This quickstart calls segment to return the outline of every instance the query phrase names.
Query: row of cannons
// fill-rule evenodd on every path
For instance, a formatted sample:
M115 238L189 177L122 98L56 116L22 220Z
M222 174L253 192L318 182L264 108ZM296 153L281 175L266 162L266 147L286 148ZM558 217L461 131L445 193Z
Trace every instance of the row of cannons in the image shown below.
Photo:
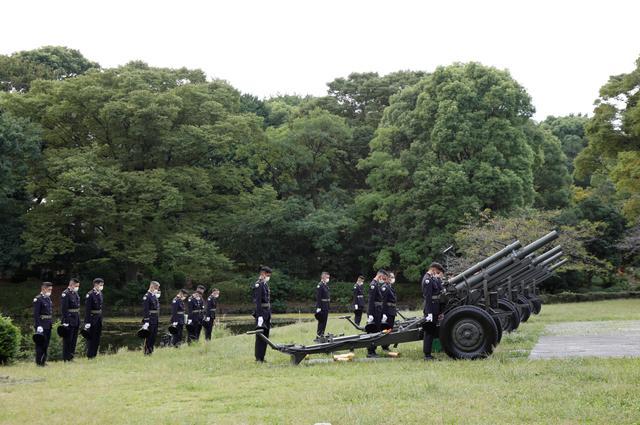
M441 310L445 315L439 326L439 338L444 352L453 359L474 359L485 358L493 353L494 348L500 343L503 333L514 331L533 314L540 314L542 303L538 295L537 285L551 277L556 269L566 263L560 245L544 251L559 235L554 231L523 247L517 240L459 274L444 281L444 291L440 296ZM314 345L284 344L274 343L259 330L248 332L262 337L271 348L291 356L292 363L298 365L307 355L333 353L361 348L395 345L422 340L425 317L406 317L399 313L402 320L397 322L392 329L374 333L362 333L346 336L327 336ZM361 332L365 330L353 322L350 316L342 316Z

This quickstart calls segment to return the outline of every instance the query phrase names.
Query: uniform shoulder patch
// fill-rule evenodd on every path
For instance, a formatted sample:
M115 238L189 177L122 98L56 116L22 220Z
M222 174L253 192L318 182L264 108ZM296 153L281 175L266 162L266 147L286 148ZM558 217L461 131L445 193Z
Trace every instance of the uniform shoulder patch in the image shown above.
M375 285L372 284L370 287L370 289L375 289Z
M90 294L88 294L90 293L86 294L86 298L89 298Z
M386 287L384 287L383 286L382 291L386 291Z
M65 297L66 295L66 294L64 291L62 294L62 297Z
M147 298L146 294L144 297L143 295L143 300L146 300Z
M174 303L174 304L178 301L174 299L172 303Z
M256 283L255 286L256 288L259 287L259 283Z
M33 302L36 302L37 300L37 298L35 298L34 297Z
M320 288L320 285L318 283L317 288Z

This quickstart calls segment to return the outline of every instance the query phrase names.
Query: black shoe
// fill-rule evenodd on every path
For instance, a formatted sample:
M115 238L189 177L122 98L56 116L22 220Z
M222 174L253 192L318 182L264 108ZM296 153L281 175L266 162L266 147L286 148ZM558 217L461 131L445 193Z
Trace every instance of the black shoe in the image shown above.
M429 355L428 356L424 356L424 361L436 361L436 360L433 356Z
M367 354L367 358L377 358L379 357L377 353L373 352L375 353L369 353Z

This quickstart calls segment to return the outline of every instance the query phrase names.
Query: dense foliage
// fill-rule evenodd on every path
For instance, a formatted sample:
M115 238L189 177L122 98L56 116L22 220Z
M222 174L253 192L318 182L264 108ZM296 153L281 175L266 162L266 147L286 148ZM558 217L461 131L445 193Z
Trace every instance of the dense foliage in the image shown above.
M251 275L260 263L276 266L288 300L307 288L299 282L312 281L326 268L339 280L350 281L359 273L370 274L375 267L387 267L400 271L400 281L415 281L430 261L441 258L441 250L454 242L469 259L493 248L491 240L509 240L514 232L533 238L553 227L560 228L573 251L573 264L561 273L563 288L607 287L614 268L636 264L638 257L637 233L639 148L638 105L640 71L614 77L603 87L593 118L577 115L550 117L540 124L531 119L535 108L528 93L508 72L472 62L439 67L432 72L401 71L382 76L375 73L357 73L329 82L326 97L282 95L264 100L237 90L225 81L211 80L200 70L154 68L136 61L117 68L103 68L71 49L51 46L0 57L0 184L0 273L20 281L27 275L63 280L72 274L90 278L100 275L116 285L120 299L129 299L145 279L156 278L175 287L226 281L230 291L246 291L234 279Z

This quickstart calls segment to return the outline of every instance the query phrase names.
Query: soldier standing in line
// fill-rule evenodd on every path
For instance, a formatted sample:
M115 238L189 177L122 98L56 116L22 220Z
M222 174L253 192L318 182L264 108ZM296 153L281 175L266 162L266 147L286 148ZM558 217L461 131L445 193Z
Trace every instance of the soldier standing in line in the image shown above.
M35 345L35 361L38 366L45 366L48 354L48 350L51 334L53 307L51 299L52 286L52 282L44 282L41 286L41 292L33 299L34 333L33 338Z
M382 309L382 295L381 286L386 281L388 274L384 269L380 269L372 281L370 285L368 297L367 324L365 328L368 333L375 333L381 331ZM376 351L376 347L372 344L368 349L367 357L373 358L378 357Z
M93 281L93 289L87 293L85 303L85 323L84 328L85 334L88 340L87 345L87 357L90 359L96 357L98 353L103 323L103 298L104 280L101 278L95 278Z
M315 316L318 322L317 327L317 338L324 336L329 313L330 293L328 285L330 278L330 274L327 272L322 272L320 281L316 290L316 309Z
M67 288L62 292L61 299L61 322L64 330L63 337L63 361L72 361L75 355L76 346L80 323L79 313L80 305L80 298L78 294L80 282L77 278L71 278Z
M160 291L160 284L156 281L151 281L147 292L143 297L143 324L142 328L148 331L144 344L144 355L151 355L153 352L158 330L160 307L159 303Z
M435 359L431 355L432 350L433 340L437 335L437 321L442 319L440 312L440 303L439 298L443 287L441 277L444 272L444 268L440 263L434 262L429 267L428 271L423 277L421 283L424 302L424 306L423 311L426 323L423 326L424 335L423 342L423 346L424 360L430 361Z
M203 285L198 285L196 291L188 298L188 310L187 327L188 335L187 339L188 343L199 340L204 316L204 309L203 296L205 289Z
M219 289L213 288L207 300L203 325L205 332L205 340L211 340L212 336L212 333L216 316L217 304L217 300L219 296Z
M185 322L185 310L184 301L187 297L188 293L185 289L181 289L172 301L171 310L171 326L169 330L172 335L172 339L171 344L175 347L179 346L182 342L183 336L183 329Z
M396 307L396 294L394 286L395 282L395 273L389 271L389 277L387 282L382 285L382 294L383 298L382 317L381 324L383 329L393 329L395 318L397 312ZM389 345L382 345L382 350L388 352L389 350Z
M271 320L270 289L268 283L272 273L272 269L266 266L261 266L259 277L255 283L253 289L253 300L255 307L253 315L256 320L256 329L261 329L268 339L271 326ZM267 343L256 333L255 348L255 360L264 364L267 345Z
M362 316L364 309L364 290L363 286L364 280L364 276L360 275L357 280L353 288L353 299L354 317L356 325L360 326Z

